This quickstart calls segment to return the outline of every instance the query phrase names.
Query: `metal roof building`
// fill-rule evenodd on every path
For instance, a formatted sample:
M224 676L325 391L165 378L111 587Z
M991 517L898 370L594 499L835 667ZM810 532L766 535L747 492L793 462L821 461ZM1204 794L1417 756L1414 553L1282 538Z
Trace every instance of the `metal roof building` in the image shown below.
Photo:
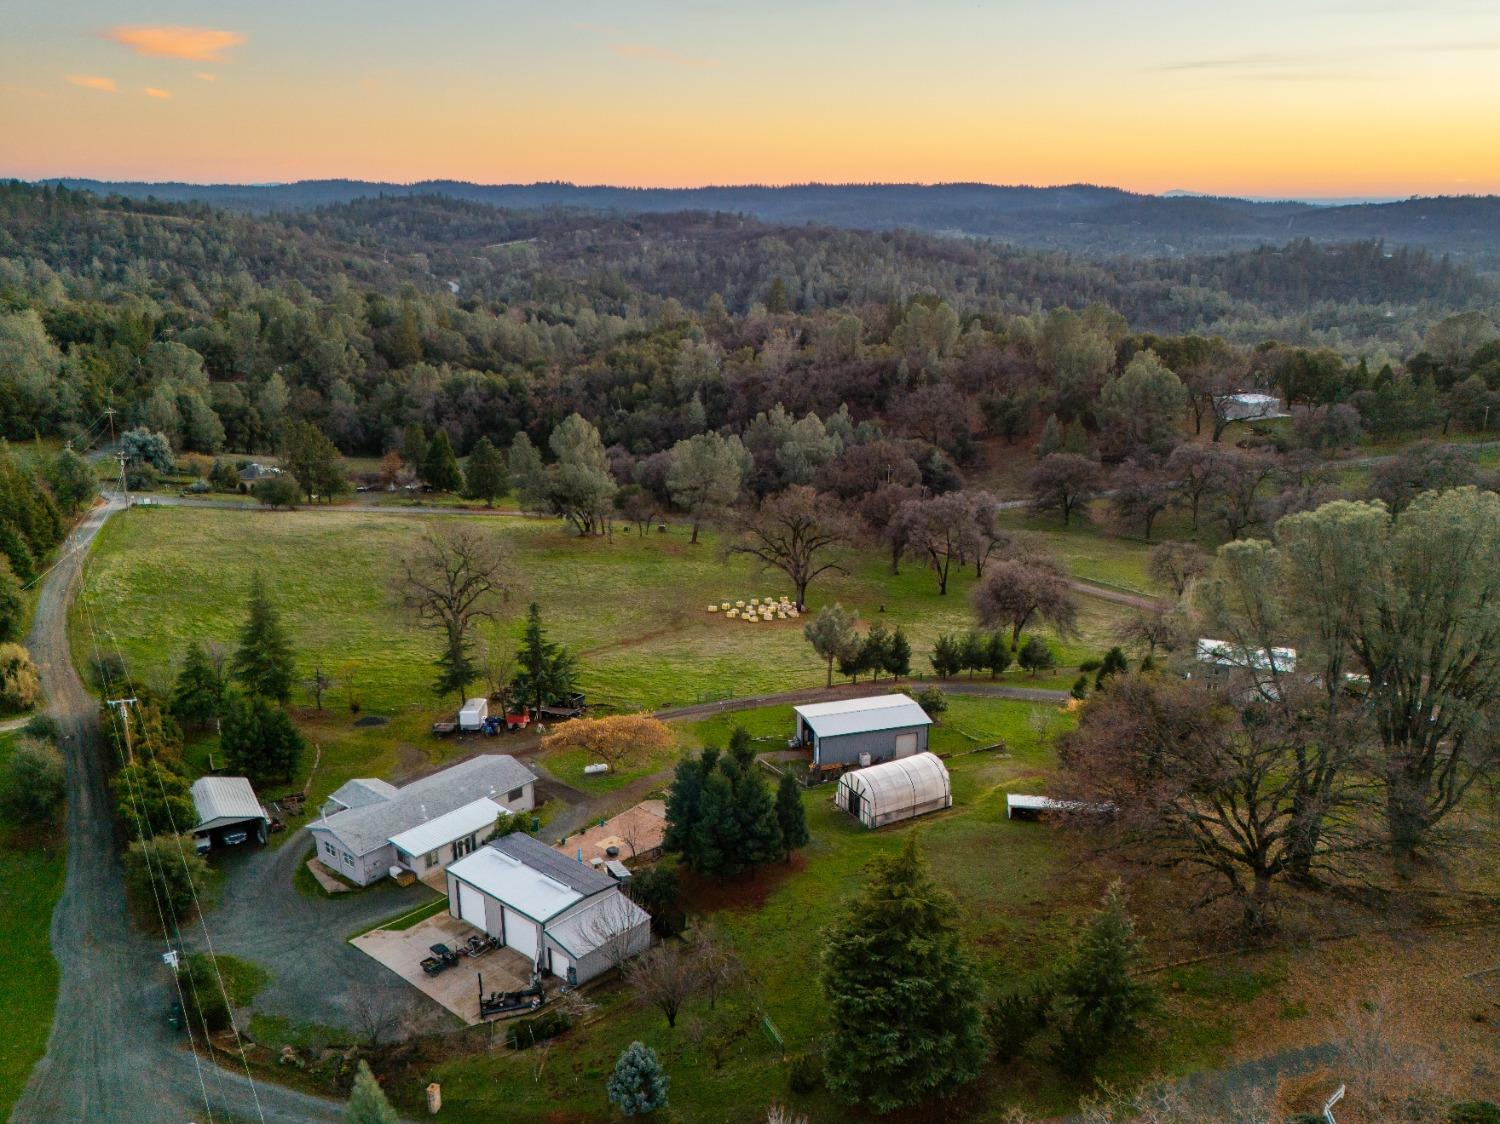
M840 780L835 796L836 805L869 827L875 828L952 806L951 784L947 769L934 753L922 753L846 773Z
M225 835L241 831L254 834L259 842L265 842L270 817L260 803L248 779L239 777L204 776L193 782L190 791L198 821L192 832L200 850L205 850L215 843L225 842Z
M793 707L796 718L795 744L811 748L815 765L868 764L923 752L928 747L928 729L933 722L920 705L905 694L897 693Z
M650 943L650 915L622 893L615 878L562 854L529 835L517 831L494 840L446 869L450 915L478 928L531 960L536 968L580 984L626 957L644 950Z

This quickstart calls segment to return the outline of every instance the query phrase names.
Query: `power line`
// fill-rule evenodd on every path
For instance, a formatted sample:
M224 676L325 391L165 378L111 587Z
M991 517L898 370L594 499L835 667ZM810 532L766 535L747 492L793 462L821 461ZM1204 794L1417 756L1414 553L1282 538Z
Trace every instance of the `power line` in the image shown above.
M180 833L158 767L152 769L177 848L207 951L208 960L213 970L218 987L227 1009L232 1011L232 1004L217 960L207 922L187 858ZM242 1039L237 1026L231 1016L230 1026L251 1093L257 1116L264 1124L265 1118ZM125 682L132 682L117 638L108 626L103 626L103 630L119 658ZM155 765L158 758L159 746L152 746L150 755ZM150 744L149 730L142 724L143 743ZM80 599L86 598L86 582L80 591ZM91 622L95 620L90 606L89 613ZM150 830L149 822L143 826Z

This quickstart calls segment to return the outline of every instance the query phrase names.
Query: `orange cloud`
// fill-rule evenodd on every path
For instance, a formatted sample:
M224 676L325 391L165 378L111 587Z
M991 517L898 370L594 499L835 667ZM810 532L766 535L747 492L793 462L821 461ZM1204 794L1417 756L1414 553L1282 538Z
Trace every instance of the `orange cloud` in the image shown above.
M66 81L77 86L102 92L115 92L118 86L114 79L102 76L75 74L70 74L65 76Z
M193 74L193 78L206 82L215 82L217 79L217 75L210 72L198 71Z
M200 61L224 61L224 52L228 49L246 43L246 36L237 32L192 26L154 26L124 25L108 30L106 37L133 50L138 54L150 57L166 57Z
M669 50L652 46L627 43L610 43L609 50L618 56L626 58L664 62L674 65L692 68L712 68L718 66L718 61L711 59L685 56Z
M157 99L169 99L173 96L170 91L164 89L153 87L144 87L143 92L146 96Z

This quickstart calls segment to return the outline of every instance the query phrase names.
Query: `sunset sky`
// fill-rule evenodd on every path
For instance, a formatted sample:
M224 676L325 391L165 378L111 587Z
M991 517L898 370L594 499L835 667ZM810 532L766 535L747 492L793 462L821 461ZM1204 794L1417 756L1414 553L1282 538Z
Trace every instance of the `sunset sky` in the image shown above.
M260 0L253 5L181 0L4 0L0 11L0 176L248 182L340 177L402 181L447 177L492 183L549 180L637 185L875 181L1097 182L1152 192L1177 188L1248 195L1343 196L1497 192L1500 184L1500 3L1446 0L1262 0L1231 5L1174 0L1021 2L772 0L750 5L705 2L511 3L498 0Z

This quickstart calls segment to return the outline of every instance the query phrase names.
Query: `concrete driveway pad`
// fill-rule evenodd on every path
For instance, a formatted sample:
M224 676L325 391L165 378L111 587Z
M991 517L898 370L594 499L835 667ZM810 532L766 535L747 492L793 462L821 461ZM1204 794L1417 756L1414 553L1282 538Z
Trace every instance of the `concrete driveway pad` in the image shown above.
M439 914L405 930L378 929L353 938L350 943L396 974L430 998L472 1026L481 1022L478 1007L481 976L484 992L519 990L529 984L532 968L527 958L508 948L494 949L477 958L460 957L458 964L432 977L422 971L421 960L431 955L430 946L439 942L456 951L472 936L484 936L477 928L446 914Z

